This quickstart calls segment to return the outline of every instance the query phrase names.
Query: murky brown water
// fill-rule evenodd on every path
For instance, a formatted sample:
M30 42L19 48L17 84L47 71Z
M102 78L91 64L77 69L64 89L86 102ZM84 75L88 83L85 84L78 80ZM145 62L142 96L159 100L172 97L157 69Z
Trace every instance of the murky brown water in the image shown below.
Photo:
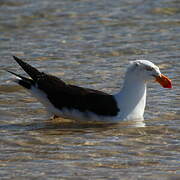
M173 0L158 0L154 1L132 0L122 1L114 0L110 1L84 0L53 1L0 0L0 54L1 58L0 69L0 179L113 179L129 179L145 179L176 180L180 179L180 2ZM4 68L16 71L21 71L13 60L11 55L16 55L23 58L43 71L51 73L60 77L68 82L105 91L111 93L116 92L121 85L125 69L129 60L142 59L148 59L159 65L163 73L170 77L173 83L173 90L162 89L158 84L149 84L147 103L145 114L145 127L135 127L126 123L120 123L116 125L88 124L81 124L61 120L51 121L48 117L43 107L22 88L11 82L12 76L3 70Z

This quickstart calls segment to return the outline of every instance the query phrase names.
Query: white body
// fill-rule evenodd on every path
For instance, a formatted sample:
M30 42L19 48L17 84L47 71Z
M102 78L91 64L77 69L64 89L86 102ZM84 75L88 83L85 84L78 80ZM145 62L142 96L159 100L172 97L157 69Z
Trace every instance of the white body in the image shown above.
M131 66L129 67L127 71L124 82L122 90L118 93L114 95L116 101L120 110L117 116L101 116L94 114L96 113L88 112L81 112L78 110L69 110L66 108L62 108L64 109L60 110L53 106L48 99L45 93L35 87L32 88L30 92L43 104L52 115L61 116L59 117L67 118L84 121L97 121L110 122L115 123L121 121L132 120L143 121L143 116L146 103L146 82L143 77L139 76L136 71L132 71Z
M142 121L145 107L146 97L146 86L141 90L142 94L138 93L140 95L134 98L132 93L131 96L125 95L127 94L122 91L122 92L115 95L115 99L119 102L118 103L120 110L117 116L100 116L88 111L86 112L81 112L78 110L70 110L66 108L64 108L60 110L53 106L48 99L45 93L35 88L32 88L30 92L45 106L47 110L51 115L55 115L64 118L72 119L82 121L96 121L116 123L121 121L132 120ZM133 99L137 98L134 104L133 100ZM129 102L133 102L132 104L127 103ZM126 97L128 98L126 100L125 96Z

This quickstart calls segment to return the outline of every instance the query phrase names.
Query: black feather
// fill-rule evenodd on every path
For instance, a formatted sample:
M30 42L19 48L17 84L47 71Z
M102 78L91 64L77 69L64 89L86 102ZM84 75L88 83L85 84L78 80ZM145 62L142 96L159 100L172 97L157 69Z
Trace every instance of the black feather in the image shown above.
M22 86L28 89L30 89L33 84L34 86L35 82L31 79L27 78L13 72L9 70L5 70L8 72L20 78L21 79L16 79L15 82L16 82Z
M23 69L35 82L38 78L42 73L43 72L40 72L35 68L31 66L15 56L12 57L16 60L16 61Z
M75 109L80 111L81 112L93 112L98 115L112 116L116 116L120 110L118 107L117 103L113 96L109 94L99 91L91 89L80 87L73 85L67 84L63 81L57 77L38 71L38 70L14 56L14 58L17 62L23 69L32 79L29 79L17 74L10 71L9 72L21 78L18 83L24 87L30 89L31 85L36 85L35 87L44 92L51 103L57 108L61 110L64 108L66 108L70 110Z

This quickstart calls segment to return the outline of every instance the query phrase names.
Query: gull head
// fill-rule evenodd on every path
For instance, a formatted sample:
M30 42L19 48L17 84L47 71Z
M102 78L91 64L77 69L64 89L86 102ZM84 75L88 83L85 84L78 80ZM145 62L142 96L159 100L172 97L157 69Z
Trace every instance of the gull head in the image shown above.
M126 75L133 79L138 80L143 80L146 84L146 82L154 80L158 82L163 86L161 87L168 88L172 88L171 80L167 77L161 73L159 67L155 65L155 64L150 61L146 60L137 60L135 61L131 61L127 71Z

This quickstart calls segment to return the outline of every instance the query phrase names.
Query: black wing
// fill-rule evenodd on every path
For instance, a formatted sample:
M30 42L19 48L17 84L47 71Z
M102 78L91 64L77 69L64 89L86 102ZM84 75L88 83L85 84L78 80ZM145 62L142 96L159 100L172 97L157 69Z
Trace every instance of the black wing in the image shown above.
M76 86L72 85L66 84L61 80L53 76L49 75L45 75L40 78L39 78L37 82L39 90L40 89L46 93L48 98L53 105L57 108L60 109L65 108L72 109L76 109L82 112L91 111L99 115L104 115L113 116L117 115L117 114L119 110L117 106L116 102L113 96L100 91L95 90Z
M90 111L95 113L96 114L100 115L113 116L117 115L119 110L116 102L113 96L103 92L91 89L76 86L67 84L57 77L40 72L36 69L28 64L19 59L15 57L14 56L15 59L18 63L30 76L39 89L46 93L49 100L56 108L60 109L64 108L71 109L76 109L82 112L85 112Z

